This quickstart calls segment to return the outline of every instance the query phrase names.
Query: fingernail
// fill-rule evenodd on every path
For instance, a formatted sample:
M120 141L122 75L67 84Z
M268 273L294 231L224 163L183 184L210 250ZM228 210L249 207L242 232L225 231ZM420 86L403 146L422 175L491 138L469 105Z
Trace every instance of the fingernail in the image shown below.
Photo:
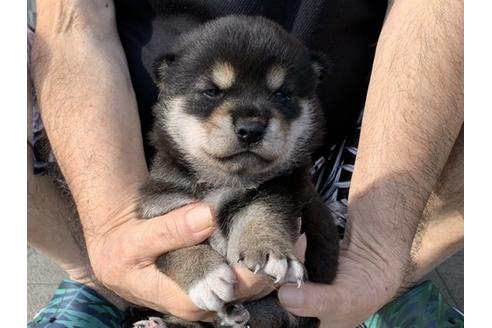
M192 232L197 233L202 231L212 226L213 222L212 221L212 214L209 207L202 205L198 205L188 211L185 215L186 222L189 228Z
M279 299L282 305L287 308L301 308L304 303L304 294L302 290L297 288L295 285L284 285L280 290L278 294Z

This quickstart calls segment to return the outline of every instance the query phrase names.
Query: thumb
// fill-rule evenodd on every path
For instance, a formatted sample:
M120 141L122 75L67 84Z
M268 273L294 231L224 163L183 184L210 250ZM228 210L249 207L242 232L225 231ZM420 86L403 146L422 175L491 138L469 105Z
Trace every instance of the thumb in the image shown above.
M140 244L144 246L146 256L156 257L170 251L195 245L208 238L212 233L214 229L212 213L209 207L203 204L192 204L172 211L162 216L142 221L139 231L134 233L144 241Z
M333 286L313 283L306 283L298 289L296 285L286 284L280 288L278 295L280 302L286 310L298 316L309 317L321 317L327 313L336 313L342 305L343 301L338 295L340 294Z

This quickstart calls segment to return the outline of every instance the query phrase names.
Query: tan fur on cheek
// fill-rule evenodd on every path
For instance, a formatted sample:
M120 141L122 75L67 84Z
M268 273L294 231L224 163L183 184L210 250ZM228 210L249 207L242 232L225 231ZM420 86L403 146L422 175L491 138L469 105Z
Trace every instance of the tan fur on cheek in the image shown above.
M212 78L214 83L221 89L226 89L230 88L234 84L236 76L235 70L232 65L226 62L219 62L214 65L212 69Z
M299 104L301 108L301 113L299 117L288 123L281 114L275 111L272 111L273 114L268 131L265 137L264 152L270 154L276 154L279 162L289 161L297 155L295 154L306 147L305 142L311 138L313 131L314 121L313 110L309 100L301 100Z
M266 82L269 89L273 91L278 90L283 84L285 80L286 74L287 73L285 68L278 65L273 65L269 70L266 75Z
M237 145L238 147L236 133L235 135L232 119L231 112L234 108L232 103L226 101L217 107L206 121L202 123L205 131L206 131L209 142L204 146L209 155L218 156L223 156L235 151Z
M263 140L262 149L258 151L266 158L273 160L282 157L287 150L286 145L286 140L287 140L290 128L289 129L289 124L285 119L281 113L274 109L272 109L272 116L268 125L266 133Z
M209 135L219 134L223 131L232 130L232 124L230 114L231 109L232 111L232 105L226 101L220 105L214 110L212 114L205 123L205 128Z
M273 116L271 120L274 121L275 119L278 123L278 125L282 131L282 132L284 136L288 134L289 132L289 124L286 120L284 116L277 110L275 109L276 110L272 110L272 112Z

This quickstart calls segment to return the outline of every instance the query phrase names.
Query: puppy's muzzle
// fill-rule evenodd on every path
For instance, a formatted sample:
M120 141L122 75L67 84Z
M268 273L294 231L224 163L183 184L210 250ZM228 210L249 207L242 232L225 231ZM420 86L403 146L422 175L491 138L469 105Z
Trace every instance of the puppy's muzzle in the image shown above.
M250 144L256 143L262 140L264 135L265 135L267 124L263 122L253 119L241 119L236 121L234 129L236 135L238 139L241 143Z

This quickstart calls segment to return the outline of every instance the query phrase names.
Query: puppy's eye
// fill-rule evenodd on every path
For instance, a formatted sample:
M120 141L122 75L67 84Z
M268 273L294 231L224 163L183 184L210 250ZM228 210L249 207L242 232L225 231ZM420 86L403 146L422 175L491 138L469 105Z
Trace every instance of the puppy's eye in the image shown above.
M291 94L285 91L279 90L275 92L274 91L273 97L278 101L289 101L291 98Z
M212 89L209 89L202 91L202 95L203 95L210 98L218 98L223 96L223 92L219 89L215 88L210 88Z

